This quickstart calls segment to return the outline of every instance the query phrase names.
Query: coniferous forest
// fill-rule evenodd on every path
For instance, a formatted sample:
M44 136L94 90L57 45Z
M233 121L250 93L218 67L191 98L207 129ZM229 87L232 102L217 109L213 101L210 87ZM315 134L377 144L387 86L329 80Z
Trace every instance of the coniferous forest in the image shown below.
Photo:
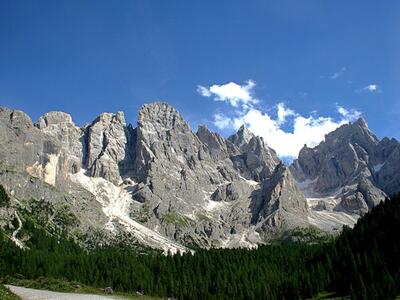
M0 277L13 276L35 279L41 276L52 278L64 278L97 287L111 286L117 291L140 291L150 295L183 299L303 299L317 294L322 291L335 292L339 295L350 295L352 299L394 299L400 292L400 196L380 204L358 221L354 229L345 228L339 237L329 242L316 244L294 243L287 245L264 245L255 250L240 249L230 250L226 249L198 250L193 254L166 256L152 250L145 254L141 254L123 245L110 246L88 251L83 249L67 238L55 238L38 229L30 221L23 225L33 232L32 238L26 243L30 250L20 250L4 233L0 233Z

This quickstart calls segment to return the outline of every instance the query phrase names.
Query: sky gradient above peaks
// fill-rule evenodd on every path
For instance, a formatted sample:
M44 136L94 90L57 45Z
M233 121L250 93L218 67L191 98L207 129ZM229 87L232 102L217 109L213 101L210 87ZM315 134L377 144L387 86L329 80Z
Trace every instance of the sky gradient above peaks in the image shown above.
M400 137L400 1L142 1L22 1L0 0L0 105L25 110L34 120L49 110L61 110L70 113L77 124L89 123L101 112L123 110L129 122L135 122L138 109L144 103L162 99L176 107L195 130L198 124L204 124L226 136L234 131L240 123L244 123L254 132L264 137L269 144L276 147L289 140L289 145L276 150L282 156L294 156L300 144L312 145L318 142L326 132L361 115L367 120L370 128L379 136Z

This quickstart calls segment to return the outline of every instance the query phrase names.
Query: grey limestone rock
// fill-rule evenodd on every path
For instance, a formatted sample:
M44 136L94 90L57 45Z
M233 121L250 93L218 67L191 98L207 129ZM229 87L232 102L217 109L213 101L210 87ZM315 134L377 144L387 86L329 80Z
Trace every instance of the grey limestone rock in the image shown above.
M74 124L70 115L66 113L54 111L47 113L39 118L35 125L43 134L53 138L59 142L60 151L62 148L62 162L63 166L61 167L63 180L67 177L68 173L75 173L80 171L83 157L82 156L82 144L81 142L82 130Z
M211 200L214 201L229 201L227 202L243 199L249 198L251 195L252 191L254 191L255 187L254 185L249 185L247 182L243 181L234 181L229 183L218 186L218 187L211 196Z
M274 169L280 162L275 152L265 144L263 139L252 134L246 127L242 126L237 133L227 139L234 144L239 149L239 153L235 153L231 156L234 166L241 174L244 178L260 181L269 177L272 173Z
M68 141L68 126L72 124L70 119L61 126L57 121L51 122L53 114L49 114L48 122L44 121L46 117L42 118L42 128L33 125L29 117L24 113L0 107L0 182L11 195L12 203L29 207L32 201L47 201L56 207L68 207L80 222L74 223L75 229L85 234L93 229L99 229L103 227L106 220L100 205L93 195L81 187L67 180L69 162L73 161L70 157L74 143L71 137L71 145ZM50 131L49 126L59 124ZM62 134L58 134L63 130L67 130ZM80 161L76 165L80 167Z
M147 226L154 228L161 226L167 236L185 242L192 240L208 245L217 246L237 235L241 234L257 225L252 223L254 213L252 209L254 199L260 192L262 181L268 182L279 161L274 152L263 143L262 139L256 137L242 127L229 141L201 126L195 135L178 112L168 104L158 102L143 106L138 117L135 169L135 181L142 185L133 195L134 199L149 205L156 218L149 218ZM281 199L278 192L273 198L283 203L277 210L286 208L286 204L293 200L303 208L306 204L304 197L298 193L291 198ZM285 188L289 182L295 187L289 171L285 173L275 173L275 177L285 176ZM260 226L259 230L268 236L270 228ZM307 218L303 213L298 219L304 218L302 224L307 224ZM262 204L269 196L264 197L257 200ZM285 222L275 223L277 229ZM241 167L238 163L238 156L243 162ZM287 220L282 211L281 218ZM266 189L265 194L272 192Z
M103 226L103 231L130 234L139 230L141 239L145 235L154 242L154 234L160 241L164 238L187 244L196 244L205 247L250 247L264 242L281 231L309 226L309 210L305 196L299 188L307 185L312 192L322 196L335 194L334 211L362 214L385 198L386 193L395 192L399 186L398 166L400 149L396 140L378 140L369 130L364 120L343 126L326 136L325 141L315 148L304 147L290 168L286 167L263 139L254 135L243 126L237 132L227 139L201 125L195 134L176 109L161 101L143 105L138 115L136 128L126 124L123 113L103 113L90 124L80 128L73 123L71 116L62 112L51 112L43 115L34 125L26 113L0 108L0 170L10 173L12 169L17 175L0 176L0 180L10 188L23 177L30 190L22 186L15 189L19 197L42 197L70 205L82 224L82 228ZM325 209L321 201L320 209ZM133 226L136 231L129 231Z
M310 226L307 221L308 211L307 201L295 183L290 172L289 168L280 163L275 169L271 178L263 182L258 197L258 201L254 203L253 211L253 223L255 223L265 231L273 231L279 228L292 229Z
M325 136L325 140L313 148L303 147L299 154L298 159L294 161L290 168L297 182L309 182L307 193L317 195L321 197L333 195L339 200L336 210L362 215L386 197L387 193L391 194L400 188L399 176L395 174L395 170L400 168L400 161L396 156L396 151L400 150L399 144L395 139L390 140L386 138L381 141L370 131L364 119L361 118L352 124L345 124Z
M104 178L116 184L120 183L122 178L126 176L133 167L133 158L132 154L134 150L131 139L134 138L134 133L132 128L126 126L125 119L123 112L117 112L116 114L108 113L104 113L97 117L93 123L85 128L84 133L84 160L83 164L91 176Z
M389 147L385 147L384 139L378 146L378 151L380 158L375 165L372 166L372 171L374 175L375 180L378 186L389 195L394 195L400 191L400 178L399 174L400 166L400 144L396 139L392 139Z

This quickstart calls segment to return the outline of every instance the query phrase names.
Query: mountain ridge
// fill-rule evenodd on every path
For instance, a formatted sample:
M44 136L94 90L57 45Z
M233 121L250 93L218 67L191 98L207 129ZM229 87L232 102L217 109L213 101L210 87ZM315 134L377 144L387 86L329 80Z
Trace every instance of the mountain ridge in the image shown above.
M315 158L322 157L335 149L329 146L336 139L356 139L355 147L343 148L344 158L348 156L362 166L363 151L376 153L371 163L382 164L385 159L397 162L398 141L384 139L380 141L368 132L361 136L365 139L357 140L367 125L364 120L357 121L358 131L352 135L342 128L327 135L327 142L323 142L313 150L305 147L291 166L285 166L262 138L256 136L243 126L227 140L203 125L194 133L176 109L163 101L143 105L138 114L137 128L126 123L123 112L100 114L92 123L79 127L74 124L70 115L62 112L48 112L33 123L28 115L20 111L0 108L0 136L4 142L0 148L1 171L0 182L17 198L24 198L29 205L29 197L49 200L59 204L69 205L80 221L74 230L91 231L92 227L106 232L107 239L116 234L131 235L143 243L166 250L181 251L185 248L173 247L175 242L186 245L194 244L203 247L256 247L284 231L313 225L332 232L332 226L321 225L321 212L335 216L359 216L387 196L376 185L389 190L397 186L398 177L387 180L392 171L383 165L373 181L360 170L356 189L342 193L340 203L335 203L335 209L330 209L332 201L338 201L338 197L329 200L323 199L315 205L307 199L305 183L319 179L324 185L312 192L323 192L331 198L334 188L356 184L340 177L337 181L329 182L322 176L318 177ZM171 240L171 248L165 247L152 239L151 235L159 235ZM19 181L35 186L35 193L15 188ZM56 189L65 199L54 200L52 189ZM151 231L148 237L138 230L142 226ZM352 164L346 161L340 166L344 171ZM334 222L333 227L340 229L342 223ZM355 148L357 156L347 154ZM331 171L330 164L325 163L327 171ZM76 195L72 202L69 195ZM14 169L15 173L11 174L8 169ZM82 203L77 199L81 193ZM121 207L118 212L113 207Z

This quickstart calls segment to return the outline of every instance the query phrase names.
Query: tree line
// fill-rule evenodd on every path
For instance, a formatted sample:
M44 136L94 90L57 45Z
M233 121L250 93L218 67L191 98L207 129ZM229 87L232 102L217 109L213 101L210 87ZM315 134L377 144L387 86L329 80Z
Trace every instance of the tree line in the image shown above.
M50 235L29 219L25 221L24 228L33 234L26 244L30 250L22 250L15 246L4 233L0 231L0 277L11 276L23 276L28 279L34 279L40 276L72 280L96 287L112 286L115 290L127 292L141 291L146 294L163 297L175 297L181 299L303 299L317 294L322 291L330 291L345 295L350 295L352 299L393 299L400 293L400 237L397 232L400 227L400 197L397 196L378 205L369 213L362 217L353 229L345 228L338 238L332 241L318 244L293 243L289 245L263 245L256 250L240 249L225 249L197 250L195 254L170 255L166 256L156 251L150 251L146 254L141 254L124 244L101 247L88 251L80 247L65 235L59 236Z

